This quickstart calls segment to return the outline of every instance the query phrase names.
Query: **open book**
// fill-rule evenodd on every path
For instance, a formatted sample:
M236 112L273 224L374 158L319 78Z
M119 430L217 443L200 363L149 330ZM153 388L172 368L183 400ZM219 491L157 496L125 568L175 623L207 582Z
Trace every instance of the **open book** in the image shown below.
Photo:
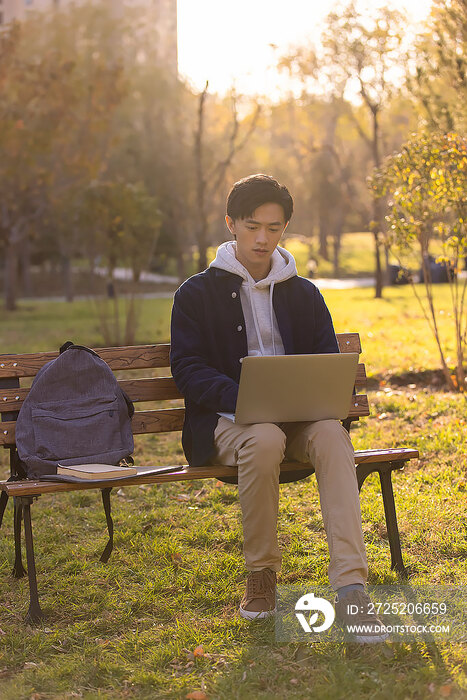
M92 480L100 481L108 479L115 479L126 478L138 475L149 475L177 471L183 468L179 466L163 466L159 467L149 466L131 466L131 467L102 464L81 464L68 466L59 463L57 467L57 476L66 478ZM54 478L47 475L46 479Z

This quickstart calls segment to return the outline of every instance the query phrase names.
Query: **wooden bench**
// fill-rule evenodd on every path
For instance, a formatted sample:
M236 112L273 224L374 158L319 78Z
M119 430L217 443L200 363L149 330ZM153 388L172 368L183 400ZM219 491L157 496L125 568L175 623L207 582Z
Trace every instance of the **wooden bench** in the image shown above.
M198 468L181 467L174 472L150 476L136 476L124 481L100 482L74 484L18 479L15 468L15 422L18 411L29 389L21 386L20 380L33 377L44 364L57 356L59 352L42 352L31 354L0 355L0 445L10 450L10 481L0 481L2 505L6 505L7 496L12 496L14 503L14 525L15 559L13 575L18 578L25 575L21 553L21 524L23 520L30 594L28 618L31 622L42 618L38 594L31 522L31 504L41 494L101 488L110 539L100 560L107 561L113 546L113 528L109 496L111 489L125 486L213 478L236 483L236 468L222 466L210 466ZM391 566L402 575L406 573L402 557L391 478L392 471L401 469L408 460L418 457L418 450L402 448L357 451L355 455L356 470L359 488L370 473L378 472L380 478L391 557ZM169 344L96 349L99 354L109 365L113 371L155 369L169 367ZM181 397L171 376L158 377L119 379L120 384L134 402L172 401ZM182 430L184 409L170 403L170 407L135 411L132 423L134 435ZM365 366L359 363L356 380L356 392L352 399L349 415L343 423L348 431L352 422L370 414L367 396L358 392L364 388L366 381ZM281 464L281 482L304 478L314 471L309 464L289 462ZM337 335L341 352L361 352L360 338L357 332Z

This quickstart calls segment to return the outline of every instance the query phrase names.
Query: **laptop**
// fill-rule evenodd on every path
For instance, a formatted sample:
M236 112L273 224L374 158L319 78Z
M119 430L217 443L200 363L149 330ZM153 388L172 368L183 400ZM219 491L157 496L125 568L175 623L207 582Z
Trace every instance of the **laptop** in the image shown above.
M324 354L261 356L248 356L243 359L235 414L221 414L239 424L245 424L269 422L275 423L335 419L342 420L348 416L355 382L358 359L358 353L332 353Z

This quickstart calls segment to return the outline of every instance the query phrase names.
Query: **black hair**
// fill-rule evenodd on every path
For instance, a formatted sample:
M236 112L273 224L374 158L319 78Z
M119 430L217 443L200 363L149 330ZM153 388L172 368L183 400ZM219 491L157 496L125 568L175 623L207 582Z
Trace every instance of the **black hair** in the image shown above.
M233 220L251 217L256 209L266 203L276 203L282 206L286 224L290 219L293 212L293 200L287 188L272 177L264 174L254 174L240 180L234 184L228 196L227 203L227 213Z

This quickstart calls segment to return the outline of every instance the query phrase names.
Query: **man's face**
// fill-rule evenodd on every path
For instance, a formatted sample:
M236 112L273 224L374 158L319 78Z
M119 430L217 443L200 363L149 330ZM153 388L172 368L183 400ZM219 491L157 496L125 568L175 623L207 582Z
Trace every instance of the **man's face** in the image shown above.
M251 217L234 220L227 215L226 222L231 234L236 237L236 257L244 266L253 277L259 279L258 275L266 276L270 269L270 260L273 253L287 224L286 223L282 206L276 203L267 203L258 207L253 213Z

